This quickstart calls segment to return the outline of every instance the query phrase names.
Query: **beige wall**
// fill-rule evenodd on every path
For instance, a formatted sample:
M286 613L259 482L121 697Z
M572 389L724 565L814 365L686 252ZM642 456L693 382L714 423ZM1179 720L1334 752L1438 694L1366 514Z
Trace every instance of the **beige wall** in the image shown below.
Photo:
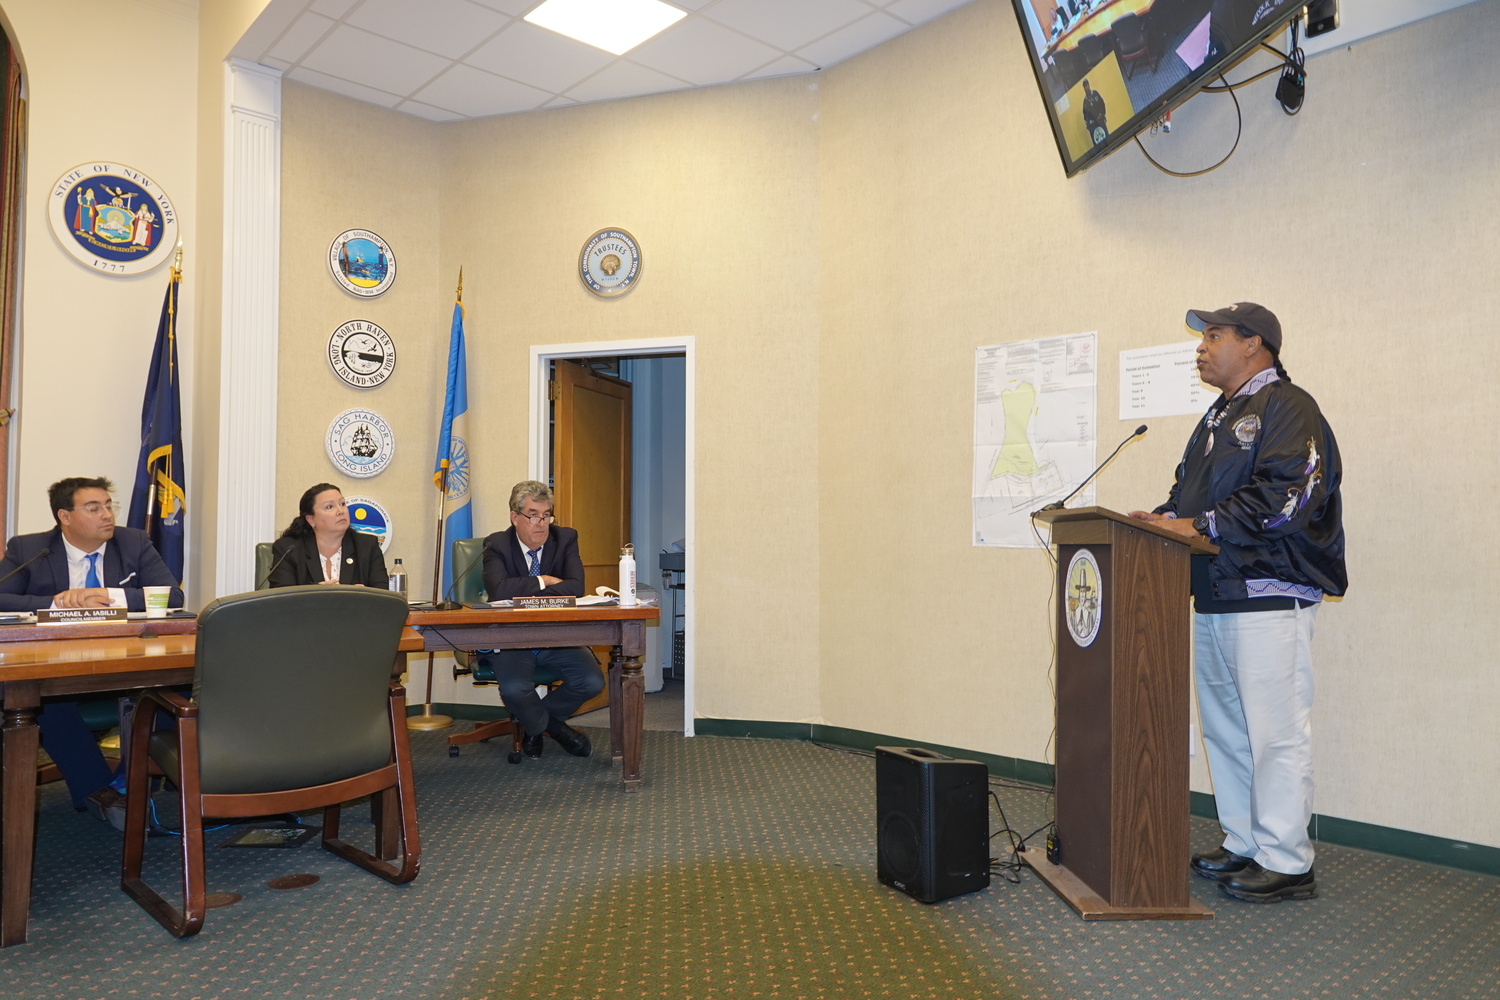
M696 556L697 713L715 717L795 719L817 718L818 578L818 328L817 82L804 77L448 126L443 187L445 271L465 266L470 335L471 451L476 457L476 527L503 528L507 488L527 474L526 418L529 345L692 336L696 346L696 536L688 541ZM623 297L607 300L589 294L576 276L577 255L589 235L610 225L625 228L641 243L644 264L639 286Z
M1183 309L1252 297L1272 305L1286 322L1288 369L1322 401L1344 448L1352 592L1322 614L1317 642L1319 812L1500 846L1497 751L1496 588L1482 569L1497 532L1478 507L1499 486L1488 431L1497 421L1488 320L1500 309L1484 231L1500 193L1500 142L1490 124L1500 99L1500 7L1480 3L1311 60L1307 109L1284 119L1265 84L1245 90L1242 146L1223 169L1188 181L1159 175L1128 148L1074 181L1064 181L1007 4L980 1L823 74L441 127L287 84L278 499L288 519L301 488L333 474L320 442L334 412L371 401L397 425L396 466L363 486L395 512L397 544L417 582L430 573L431 467L454 277L465 266L478 528L502 525L504 489L527 473L527 349L532 345L693 335L697 346L697 715L807 721L1036 760L1049 753L1048 565L1041 553L971 548L968 498L974 346L1086 330L1100 331L1100 439L1119 438L1116 352L1177 339ZM106 151L80 121L97 97L67 63L71 18L107 16L104 0L2 0L27 66L31 103L17 529L45 527L40 491L55 477L84 469L132 480L139 398L165 274L107 281L67 259L45 227L41 194L61 170L105 151L161 180L182 209L193 323L182 358L193 393L188 459L204 515L194 529L195 566L211 556L217 373L217 305L214 251L191 248L222 239L209 179L222 176L222 52L260 6L211 6L200 26L169 1L131 5L153 37L175 39L142 83L143 102L185 111L158 131L112 134ZM402 256L398 286L375 303L346 297L329 279L321 255L335 232L357 225L383 232ZM1098 499L1119 509L1159 500L1192 418L1162 419L1110 469ZM358 316L386 324L401 351L394 381L367 393L342 387L321 354L333 325ZM583 239L608 224L632 230L646 251L641 287L616 302L592 299L571 273ZM1212 162L1232 138L1232 106L1205 96L1181 110L1167 151L1181 167ZM78 421L62 393L79 381L104 421ZM340 183L350 164L379 163L377 183ZM77 330L94 333L80 358Z
M1184 310L1249 298L1272 305L1286 328L1285 365L1321 402L1338 435L1345 462L1350 595L1320 615L1315 720L1319 813L1500 845L1500 809L1490 791L1500 777L1500 682L1493 667L1499 588L1464 557L1497 551L1497 526L1478 509L1500 484L1486 429L1500 422L1489 328L1499 306L1487 207L1500 203L1500 142L1493 128L1500 76L1491 55L1500 39L1500 6L1478 4L1312 60L1304 112L1284 118L1266 84L1243 91L1244 140L1221 170L1186 181L1158 173L1129 147L1072 182L1063 178L1008 4L983 0L832 70L823 81L821 355L821 372L822 714L836 725L1041 760L1051 728L1046 560L1034 552L970 548L968 503L974 346L1097 329L1100 343L1100 457L1137 422L1118 422L1118 351L1179 339ZM1121 510L1160 503L1194 418L1152 419L1150 434L1115 463L1099 486L1099 503ZM1165 152L1179 168L1211 164L1232 142L1234 107L1224 98L1202 96L1182 109ZM920 628L925 612L966 623L946 630ZM901 606L898 616L871 602L874 594ZM1209 788L1199 756L1194 787Z
M391 554L404 553L417 593L429 587L435 494L428 486L440 414L454 282L463 266L476 534L503 529L509 486L528 475L528 349L539 345L693 336L698 357L698 660L727 667L699 673L699 713L723 717L814 718L817 714L817 499L807 485L817 478L817 81L783 81L440 127L298 86L285 86L283 320L278 497L289 516L302 489L322 476L349 489L323 457L321 435L335 413L367 401L392 422L397 436L396 463L366 486L399 521ZM335 233L355 225L380 232L397 250L400 272L392 291L369 303L336 289L319 257ZM364 391L343 388L320 355L333 326L353 317L385 322L399 349L396 373L385 387ZM587 293L573 271L586 237L606 226L624 227L641 241L645 263L640 286L619 300L601 300ZM793 584L761 534L765 512L783 509L777 542L807 557ZM434 699L493 701L493 692L446 685L439 674ZM377 164L378 181L345 175L351 165ZM782 493L785 483L805 490L790 504ZM755 678L747 692L737 672Z
M1049 563L1041 553L970 546L973 348L980 345L1097 329L1100 339L1099 434L1106 447L1132 428L1117 421L1118 351L1178 340L1185 308L1253 298L1274 306L1287 326L1287 368L1322 401L1345 452L1351 595L1320 616L1317 722L1320 813L1500 845L1496 754L1495 587L1448 552L1494 552L1496 528L1475 509L1498 486L1485 432L1496 421L1495 356L1475 335L1498 304L1480 228L1496 198L1499 143L1488 124L1500 93L1500 8L1478 4L1313 60L1306 110L1285 119L1264 84L1243 93L1244 141L1225 167L1197 179L1167 178L1128 148L1076 180L1064 180L1007 3L982 0L817 77L766 82L436 127L288 86L286 186L328 194L288 213L280 495L288 507L309 476L329 470L318 441L330 415L348 404L318 352L334 322L376 312L345 301L311 262L337 230L390 217L408 297L377 305L401 313L399 380L379 398L398 424L398 466L369 485L402 512L401 541L417 580L431 569L412 523L433 445L452 276L464 265L478 528L502 525L504 489L526 474L529 346L691 335L697 338L696 715L776 721L805 720L1036 761L1050 758ZM1099 484L1099 502L1122 509L1159 503L1193 417L1159 418ZM639 288L617 301L589 297L572 272L583 239L611 224L638 236L647 260ZM1180 111L1164 155L1183 168L1215 161L1233 139L1232 104L1203 96ZM349 150L384 156L392 176L378 197L300 176L310 165L332 170ZM1478 392L1452 378L1453 367L1477 374ZM1193 785L1209 789L1200 754Z
M19 380L16 400L13 531L47 530L54 524L46 502L46 485L69 475L108 476L115 481L121 502L128 504L140 445L140 407L168 276L167 265L130 277L105 276L71 258L53 235L46 211L53 184L68 169L83 162L118 162L140 170L157 182L173 201L191 269L197 234L195 83L197 25L192 5L165 2L132 4L130 17L119 17L118 4L105 0L4 0L0 3L23 61L28 99ZM108 25L111 42L127 52L150 51L149 70L132 74L126 102L77 60L80 25ZM198 357L193 349L195 286L190 280L182 290L179 332L185 403L199 377ZM183 429L191 474L200 436L191 424Z
M431 488L431 470L442 399L454 278L439 274L439 156L436 125L287 81L283 85L281 324L276 506L278 528L290 523L304 489L326 480L347 493L371 496L389 510L394 528L387 562L402 556L417 594L425 593L431 579L431 525L436 516L436 491ZM354 407L372 409L392 424L396 442L392 464L380 475L363 481L343 475L326 457L324 436L335 415ZM328 272L327 250L336 235L351 228L369 229L387 240L397 255L397 278L388 291L376 298L361 298L343 290ZM391 378L376 388L358 390L339 379L327 361L327 341L338 326L352 319L371 320L385 329L395 343L397 360Z

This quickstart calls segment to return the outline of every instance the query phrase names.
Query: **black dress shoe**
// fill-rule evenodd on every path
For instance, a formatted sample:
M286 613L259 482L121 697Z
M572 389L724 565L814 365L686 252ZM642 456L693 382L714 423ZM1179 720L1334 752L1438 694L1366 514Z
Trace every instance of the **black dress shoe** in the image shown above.
M591 755L592 751L591 741L585 733L579 730L561 723L556 723L548 726L548 731L563 749L568 753L577 757L587 757Z
M1220 887L1224 893L1234 898L1249 902L1266 903L1277 903L1284 899L1295 900L1315 898L1318 894L1313 869L1301 874L1285 874L1271 871L1256 865L1252 865L1244 871L1220 880Z
M1252 864L1252 859L1229 852L1221 846L1214 851L1192 856L1190 866L1195 873L1207 879L1219 880L1242 871Z
M543 748L543 734L539 733L533 736L528 733L522 737L522 751L526 757L533 759L538 759L542 756Z

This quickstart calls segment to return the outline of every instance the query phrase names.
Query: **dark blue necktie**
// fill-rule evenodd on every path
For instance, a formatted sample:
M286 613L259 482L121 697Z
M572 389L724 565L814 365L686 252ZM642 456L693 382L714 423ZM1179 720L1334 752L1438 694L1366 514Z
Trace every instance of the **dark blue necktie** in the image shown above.
M95 552L87 555L88 567L84 586L87 588L100 588L102 584L97 572L97 561L99 553Z
M539 558L540 548L534 550L530 550L528 554L530 562L530 576L540 576L540 563Z

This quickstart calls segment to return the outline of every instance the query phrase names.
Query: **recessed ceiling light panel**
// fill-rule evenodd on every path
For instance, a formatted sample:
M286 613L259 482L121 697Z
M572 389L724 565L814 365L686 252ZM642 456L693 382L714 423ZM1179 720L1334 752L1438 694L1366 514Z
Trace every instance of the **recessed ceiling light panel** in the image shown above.
M620 56L685 17L685 12L660 0L547 0L524 17L526 21Z

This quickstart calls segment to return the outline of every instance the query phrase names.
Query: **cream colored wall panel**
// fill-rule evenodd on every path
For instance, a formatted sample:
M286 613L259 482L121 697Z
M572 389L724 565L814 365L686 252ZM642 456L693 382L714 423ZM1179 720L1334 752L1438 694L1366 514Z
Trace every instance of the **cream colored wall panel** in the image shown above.
M460 124L446 130L442 186L445 270L464 265L470 320L469 353L477 522L503 528L507 489L527 472L527 353L530 345L694 336L697 344L697 451L696 623L697 713L708 717L807 719L817 714L818 545L817 478L817 91L808 82L784 80ZM619 299L601 300L585 290L575 273L578 252L591 233L611 225L629 230L642 245L644 264L639 286Z
M372 496L390 511L394 527L386 564L401 556L415 597L430 593L437 496L431 477L446 374L448 335L457 272L447 276L439 267L438 126L287 81L283 90L283 239L276 531L290 523L304 489L326 480L348 493ZM376 476L359 480L341 474L327 458L323 440L335 415L354 407L372 409L392 426L396 442L392 465ZM338 379L327 360L327 343L335 328L352 319L371 320L386 329L395 344L397 359L392 376L380 386L360 390ZM355 228L373 230L389 243L397 259L397 277L387 292L372 298L359 298L336 285L327 266L328 246L339 233Z
M832 70L824 79L821 431L823 714L829 723L1038 760L1046 753L1051 713L1045 563L1038 554L969 548L968 480L974 346L1092 329L1100 332L1100 458L1137 423L1117 421L1118 351L1180 338L1184 309L1250 298L1269 304L1284 320L1288 370L1323 403L1344 454L1351 595L1320 615L1315 719L1320 813L1500 844L1500 811L1487 791L1500 777L1500 747L1490 721L1500 709L1500 682L1490 662L1497 642L1496 584L1465 570L1467 554L1495 552L1497 528L1477 508L1497 487L1496 463L1474 432L1496 423L1496 354L1484 348L1483 324L1500 303L1488 262L1487 207L1500 201L1500 145L1488 124L1500 81L1491 53L1500 37L1500 8L1479 4L1310 62L1308 106L1293 120L1276 110L1268 84L1243 90L1244 140L1220 170L1192 180L1165 177L1128 148L1072 182L1063 179L1008 4L983 0ZM1194 417L1150 420L1151 434L1124 452L1099 485L1099 503L1122 510L1161 502ZM1176 115L1169 152L1183 165L1207 165L1233 141L1233 107L1225 98L1199 97ZM923 641L911 635L923 615L887 615L839 585L832 567L850 568L863 589L963 623ZM1194 787L1209 787L1199 757ZM868 280L884 264L890 279Z
M192 346L198 277L195 162L197 134L193 117L197 27L193 19L152 7L136 7L126 19L107 0L83 0L65 5L45 0L6 0L3 8L24 65L28 101L19 364L17 373L13 526L23 532L49 529L54 523L45 498L47 485L66 476L108 476L114 480L118 498L128 506L140 444L139 414L158 321L167 284L169 263L130 278L105 276L75 261L57 242L46 219L52 185L64 171L82 162L117 162L144 172L167 191L179 216L179 233L188 254L180 301L179 350L185 406L203 369ZM157 53L149 63L131 72L132 106L153 109L151 127L110 127L112 121L135 122L135 112L120 112L90 74L78 71L77 39L79 25L108 26L112 43L125 50ZM202 441L193 426L184 425L189 462Z

